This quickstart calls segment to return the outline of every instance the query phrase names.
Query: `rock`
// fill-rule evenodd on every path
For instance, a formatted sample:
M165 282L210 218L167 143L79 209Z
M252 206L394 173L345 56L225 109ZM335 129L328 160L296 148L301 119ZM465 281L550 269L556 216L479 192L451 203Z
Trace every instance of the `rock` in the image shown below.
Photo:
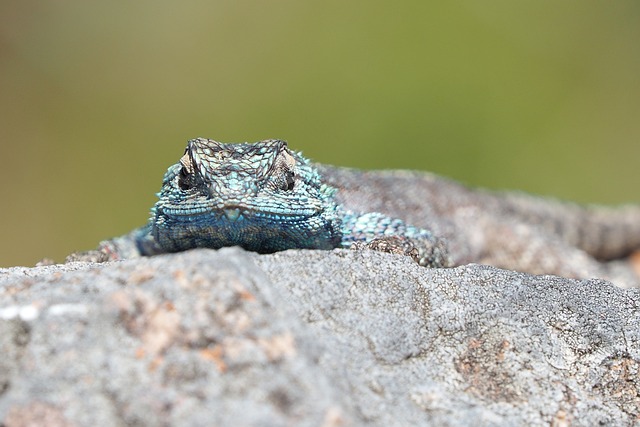
M580 281L548 276L534 276L478 265L433 270L422 268L405 257L366 251L289 251L263 256L232 248L218 251L203 250L103 264L72 264L0 270L0 418L6 427L34 425L78 426L167 425L291 426L526 425L629 425L640 421L640 290L619 288L600 280Z

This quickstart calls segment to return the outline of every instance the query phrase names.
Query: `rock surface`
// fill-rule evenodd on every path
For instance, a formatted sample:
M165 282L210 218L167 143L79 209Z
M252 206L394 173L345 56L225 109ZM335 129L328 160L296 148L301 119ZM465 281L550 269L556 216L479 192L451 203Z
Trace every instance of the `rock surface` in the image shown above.
M64 426L181 425L190 426L330 426L609 425L640 425L640 290L620 289L600 280L580 281L547 276L532 276L475 264L446 270L423 269L406 258L367 251L288 251L271 255L259 255L232 248L218 251L204 250L105 264L77 264L0 270L0 416L4 427L37 425Z

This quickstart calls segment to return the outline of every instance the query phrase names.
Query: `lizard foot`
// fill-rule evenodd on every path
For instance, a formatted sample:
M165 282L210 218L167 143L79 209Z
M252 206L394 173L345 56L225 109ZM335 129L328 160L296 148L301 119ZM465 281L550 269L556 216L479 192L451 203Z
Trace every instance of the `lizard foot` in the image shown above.
M438 268L439 267L450 267L451 263L445 245L440 242L434 245L422 245L414 239L398 236L384 236L386 237L376 238L368 242L361 242L353 243L352 249L368 249L388 253L397 254L410 257L421 266Z
M80 252L76 252L69 255L65 258L65 263L76 262L90 262L101 263L106 262L112 259L108 253L104 251L100 250L89 250L91 251Z

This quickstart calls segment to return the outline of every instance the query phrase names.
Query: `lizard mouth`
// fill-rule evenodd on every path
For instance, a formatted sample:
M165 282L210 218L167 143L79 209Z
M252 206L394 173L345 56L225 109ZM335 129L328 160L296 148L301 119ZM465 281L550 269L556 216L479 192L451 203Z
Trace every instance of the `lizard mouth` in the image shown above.
M215 208L211 212L215 214L219 214L223 219L233 222L248 218L257 218L272 219L282 221L294 219L302 219L312 217L320 213L319 211L310 208L298 209L293 211L286 206L279 209L265 209L259 210L245 205L233 204Z
M210 216L219 217L221 221L235 222L247 219L261 219L285 222L290 221L297 221L316 216L321 213L321 209L317 209L310 205L303 205L292 209L290 204L281 204L264 207L260 209L256 207L241 203L211 204L209 200L209 203L202 203L191 206L187 209L181 204L167 204L156 207L156 212L162 216L171 217L182 222L199 222L203 217Z

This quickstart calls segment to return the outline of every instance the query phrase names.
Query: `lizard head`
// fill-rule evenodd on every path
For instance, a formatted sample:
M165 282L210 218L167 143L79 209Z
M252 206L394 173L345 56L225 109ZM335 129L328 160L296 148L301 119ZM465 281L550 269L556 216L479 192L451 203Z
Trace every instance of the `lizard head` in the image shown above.
M228 144L202 138L189 140L181 160L169 168L164 177L162 189L158 194L159 199L152 211L151 225L153 238L165 251L176 251L199 247L217 248L236 245L258 252L270 252L291 248L328 248L337 246L340 225L336 214L335 189L324 184L317 170L299 153L290 150L283 140L267 140L254 143Z

